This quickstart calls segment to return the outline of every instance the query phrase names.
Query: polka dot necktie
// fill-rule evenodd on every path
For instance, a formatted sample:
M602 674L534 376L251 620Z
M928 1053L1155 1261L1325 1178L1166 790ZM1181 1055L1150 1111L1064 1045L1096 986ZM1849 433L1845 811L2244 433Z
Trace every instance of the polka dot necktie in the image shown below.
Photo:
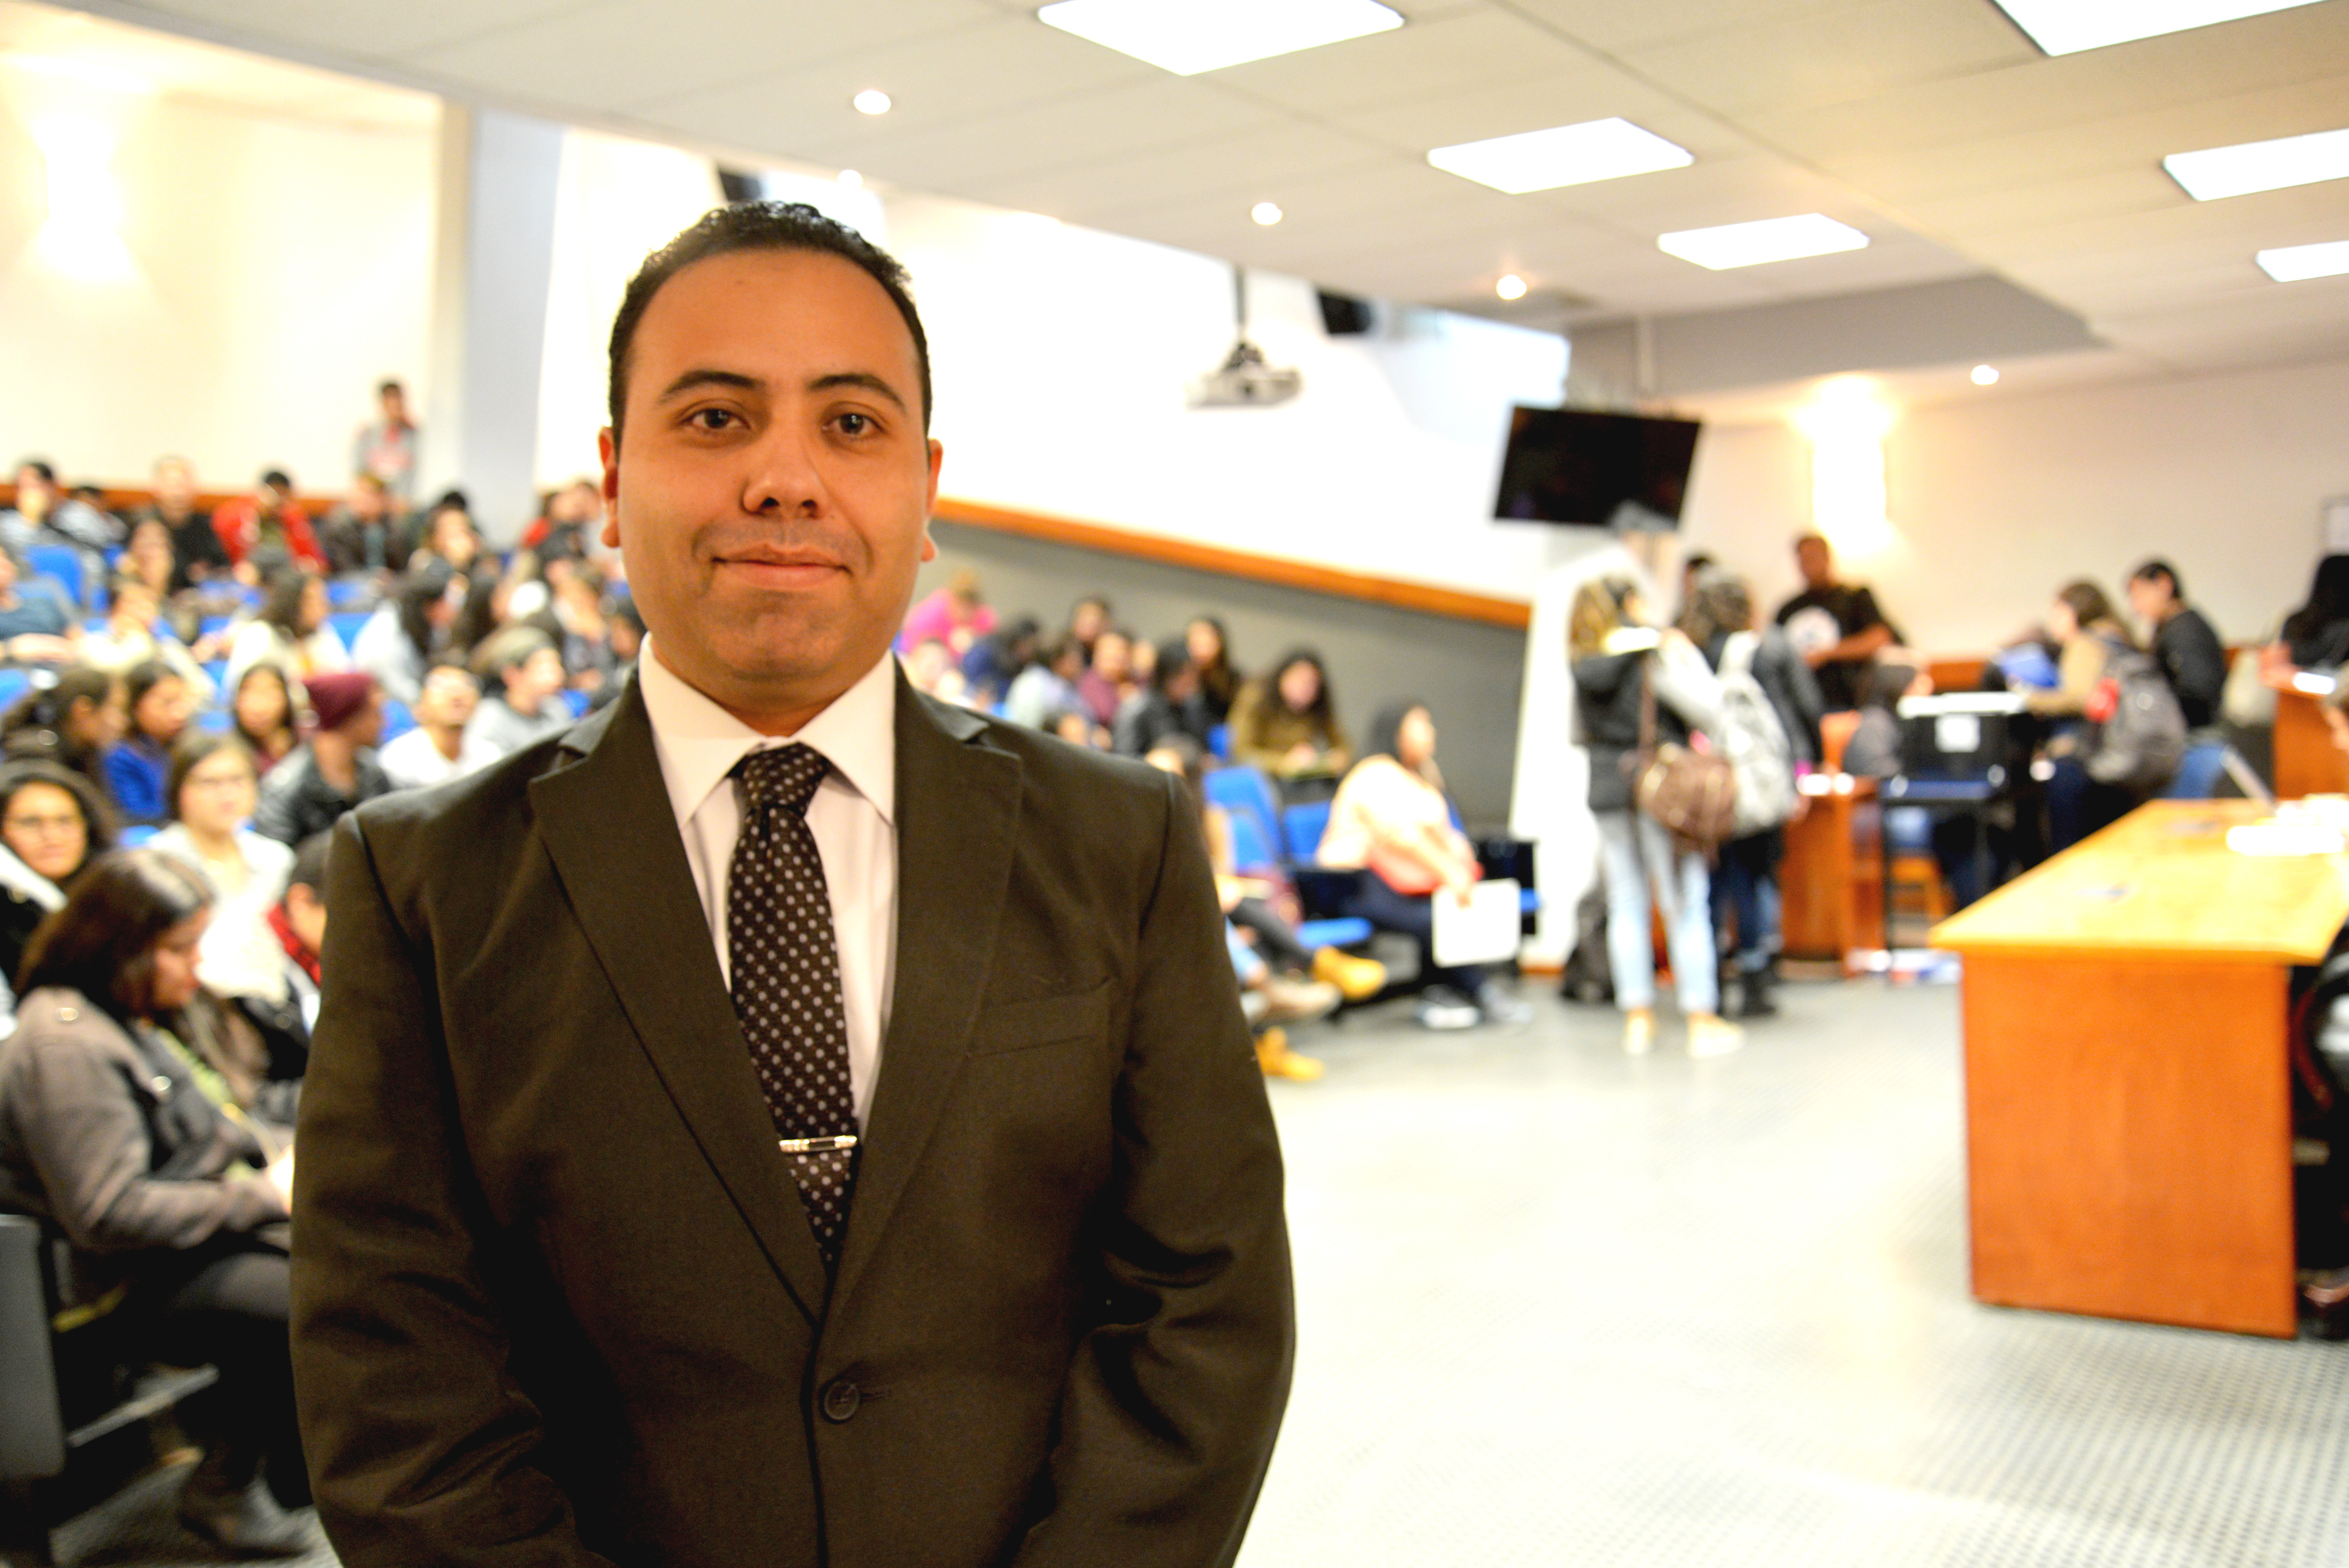
M741 827L730 868L728 929L731 995L784 1158L795 1179L828 1274L836 1268L856 1166L856 1136L843 997L832 912L820 852L803 814L830 765L823 756L802 744L750 753L735 768L744 802Z

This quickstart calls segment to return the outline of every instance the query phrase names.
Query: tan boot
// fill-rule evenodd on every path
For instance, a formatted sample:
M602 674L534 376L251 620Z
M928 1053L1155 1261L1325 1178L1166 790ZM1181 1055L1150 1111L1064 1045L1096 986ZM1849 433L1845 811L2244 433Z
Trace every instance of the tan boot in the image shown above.
M1740 1026L1712 1013L1696 1013L1689 1017L1688 1054L1693 1058L1715 1057L1733 1054L1742 1048L1744 1043L1744 1032Z
M1362 1001L1377 994L1386 984L1386 971L1383 965L1373 960L1352 957L1337 949L1324 947L1313 954L1313 975L1316 980L1335 985L1347 1001Z
M1314 1081L1323 1075L1323 1064L1317 1060L1294 1054L1288 1050L1285 1030L1276 1027L1266 1030L1257 1037L1256 1047L1260 1068L1266 1076L1301 1082Z
M1652 1049L1656 1034L1656 1016L1653 1008L1628 1009L1624 1015L1623 1046L1628 1055L1643 1056Z

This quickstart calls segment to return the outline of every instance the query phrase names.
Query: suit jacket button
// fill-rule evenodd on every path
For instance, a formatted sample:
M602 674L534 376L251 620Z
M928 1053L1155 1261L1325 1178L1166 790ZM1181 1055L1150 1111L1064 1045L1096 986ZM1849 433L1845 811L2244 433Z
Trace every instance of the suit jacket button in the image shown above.
M854 1381L842 1377L828 1384L823 1391L821 1398L821 1410L825 1418L836 1424L848 1422L857 1412L862 1403L861 1390Z

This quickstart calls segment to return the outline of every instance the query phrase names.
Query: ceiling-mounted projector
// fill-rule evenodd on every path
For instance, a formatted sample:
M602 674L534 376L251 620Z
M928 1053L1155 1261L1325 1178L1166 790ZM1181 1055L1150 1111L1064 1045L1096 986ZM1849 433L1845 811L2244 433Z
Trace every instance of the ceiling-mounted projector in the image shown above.
M1276 404L1295 398L1301 390L1302 376L1297 369L1268 367L1260 348L1244 337L1237 341L1221 366L1193 382L1188 400L1193 408L1260 406Z

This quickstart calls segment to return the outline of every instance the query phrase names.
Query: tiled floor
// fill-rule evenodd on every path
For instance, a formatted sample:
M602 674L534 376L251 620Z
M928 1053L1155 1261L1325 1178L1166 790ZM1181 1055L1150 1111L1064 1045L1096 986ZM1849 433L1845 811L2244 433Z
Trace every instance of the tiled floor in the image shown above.
M1243 1562L1247 1568L1408 1564L1878 1568L2223 1568L2349 1563L2349 1345L2290 1344L1980 1308L1966 1296L1955 992L1861 984L1792 988L1785 1019L1757 1028L1742 1056L1692 1064L1671 1032L1651 1059L1622 1057L1612 1015L1537 998L1539 1020L1525 1032L1426 1035L1396 1009L1299 1037L1330 1070L1319 1084L1274 1085L1290 1168L1302 1334L1295 1399ZM157 1565L204 1560L171 1525L170 1478L154 1478L60 1536L67 1563Z
M1350 1024L1296 1042L1329 1063L1320 1084L1275 1086L1290 1175L1302 1329L1295 1399L1243 1562L1249 1568L1295 1564L1792 1565L2278 1565L2349 1563L2349 1345L2283 1343L1978 1307L1967 1296L1955 990L1859 984L1791 988L1785 1019L1756 1028L1741 1056L1696 1064L1665 1046L1644 1061L1621 1054L1612 1014L1541 1001L1539 1022L1522 1033L1424 1034L1403 1023Z

